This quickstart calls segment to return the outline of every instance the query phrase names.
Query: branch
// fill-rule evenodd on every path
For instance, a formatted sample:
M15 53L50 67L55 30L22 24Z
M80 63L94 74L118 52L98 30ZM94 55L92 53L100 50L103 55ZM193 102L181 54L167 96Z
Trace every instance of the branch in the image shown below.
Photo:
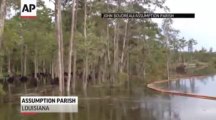
M49 2L53 2L51 3L55 4L55 1L53 0L49 0Z

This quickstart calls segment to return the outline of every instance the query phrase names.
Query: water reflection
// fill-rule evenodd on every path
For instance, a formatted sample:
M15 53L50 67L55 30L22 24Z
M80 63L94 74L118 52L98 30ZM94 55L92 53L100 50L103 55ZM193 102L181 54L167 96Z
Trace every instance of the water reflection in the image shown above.
M160 87L171 90L179 91L187 93L193 93L205 95L212 96L216 96L216 93L214 92L216 89L216 76L210 76L208 77L203 77L191 78L185 79L174 81L168 83L164 83L160 85L157 85Z
M122 87L114 88L110 89L109 87L97 88L90 88L85 91L77 90L77 93L67 93L66 95L79 95L79 102L78 113L45 113L37 114L33 116L24 116L19 113L19 101L16 103L0 104L0 120L215 120L216 116L216 101L185 97L159 94L158 92L154 92L144 87L143 88L143 84L131 84L133 85ZM169 88L174 89L182 90L188 92L205 92L207 86L211 86L215 84L214 80L211 76L200 81L192 78L187 80L171 82ZM56 95L53 89L48 95ZM166 85L162 86L166 88Z

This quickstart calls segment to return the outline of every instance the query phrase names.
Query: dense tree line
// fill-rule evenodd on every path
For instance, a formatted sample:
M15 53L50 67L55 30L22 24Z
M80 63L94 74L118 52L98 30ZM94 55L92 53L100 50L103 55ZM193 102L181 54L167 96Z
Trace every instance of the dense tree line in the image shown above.
M155 0L151 1L143 0L138 1L134 0L129 1L123 0L58 0L52 1L55 6L55 10L46 7L43 1L39 0L38 5L37 18L33 20L25 19L20 19L19 5L19 1L2 0L0 12L0 40L1 44L0 57L0 73L3 75L7 74L10 76L18 75L25 76L30 76L37 79L36 81L40 81L38 73L43 73L45 78L51 81L58 81L59 88L60 92L65 90L70 91L71 88L75 88L81 82L84 89L88 86L90 82L94 84L105 84L112 85L119 84L126 81L132 81L133 79L148 80L163 78L169 78L171 68L175 68L178 63L183 63L189 60L187 56L182 50L189 45L191 49L196 40L186 40L179 36L179 31L172 27L172 19L164 19L161 27L150 19L105 19L101 18L101 13L106 12L155 12L155 8L164 9L165 12L169 11L168 7L164 5L165 0ZM2 14L7 10L8 15L11 11L6 9L5 4L7 2L7 8L12 8L16 11L16 15L4 20L5 16ZM66 85L67 89L64 89Z

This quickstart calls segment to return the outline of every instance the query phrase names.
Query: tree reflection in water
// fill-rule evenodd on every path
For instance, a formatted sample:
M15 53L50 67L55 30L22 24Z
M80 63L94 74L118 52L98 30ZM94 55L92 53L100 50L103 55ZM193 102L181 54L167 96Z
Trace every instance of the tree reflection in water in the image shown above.
M32 116L23 116L19 114L20 110L19 101L15 104L7 103L9 104L1 104L0 111L0 118L3 118L3 120L187 120L188 116L193 117L205 115L202 106L209 106L204 108L207 109L212 106L214 107L214 104L208 101L205 103L201 102L196 99L190 99L186 97L179 97L165 94L161 94L157 92L152 91L146 88L141 84L135 85L131 84L130 87L118 87L110 89L109 87L105 87L89 88L85 91L77 90L77 93L67 93L68 96L73 95L78 95L79 97L78 113L43 113ZM197 88L198 87L197 80L191 79L187 79L189 80L171 82L170 84L172 89L175 89L195 92L198 90L202 90ZM56 95L56 92L52 91L46 95ZM195 113L195 115L190 115L189 110ZM202 111L201 115L197 110L198 111ZM197 109L194 111L191 109Z

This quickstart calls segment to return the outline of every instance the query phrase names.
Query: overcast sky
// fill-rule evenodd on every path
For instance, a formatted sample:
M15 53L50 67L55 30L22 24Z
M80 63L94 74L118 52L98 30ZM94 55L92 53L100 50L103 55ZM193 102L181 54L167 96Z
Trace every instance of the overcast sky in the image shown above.
M185 37L187 39L194 38L198 43L195 47L195 49L200 49L203 47L207 48L208 49L212 47L215 52L216 48L216 31L214 30L216 26L216 18L214 14L215 14L216 9L215 4L216 6L216 1L214 0L204 0L206 1L200 0L167 0L166 5L170 8L171 12L176 13L195 13L195 18L193 19L174 19L174 22L173 27L180 30L181 32L181 34L180 35Z
M215 15L216 9L215 4L216 6L216 1L214 0L167 0L166 4L170 9L172 13L195 13L195 18L185 19L184 18L178 19L174 19L174 22L173 27L181 31L180 36L185 37L187 40L191 38L194 38L199 43L193 48L197 49L201 49L203 47L204 47L208 49L212 47L215 52L216 48L216 30L214 30L216 27L216 19ZM55 8L54 7L53 3L49 3L49 0L44 0L49 7L53 8ZM160 24L161 24L160 20L154 20L156 21ZM156 11L160 12L160 9Z

